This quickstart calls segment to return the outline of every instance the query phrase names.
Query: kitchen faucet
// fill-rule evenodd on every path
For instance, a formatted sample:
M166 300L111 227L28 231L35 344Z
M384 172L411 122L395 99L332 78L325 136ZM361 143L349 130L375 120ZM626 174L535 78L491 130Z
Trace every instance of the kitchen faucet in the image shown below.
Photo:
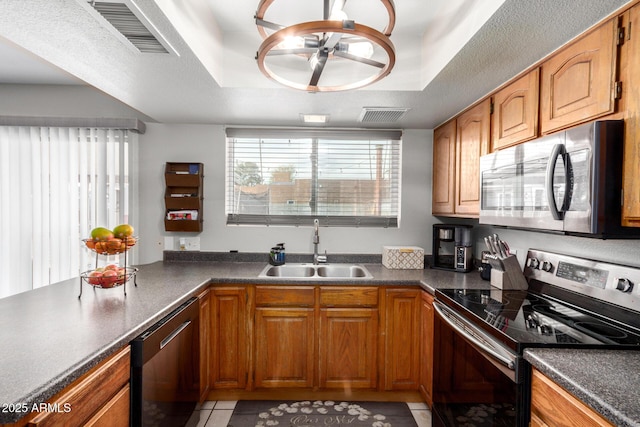
M318 255L319 233L319 220L314 218L314 230L313 243L314 247L313 264L317 265L320 263L326 263L327 261L326 250L324 255Z

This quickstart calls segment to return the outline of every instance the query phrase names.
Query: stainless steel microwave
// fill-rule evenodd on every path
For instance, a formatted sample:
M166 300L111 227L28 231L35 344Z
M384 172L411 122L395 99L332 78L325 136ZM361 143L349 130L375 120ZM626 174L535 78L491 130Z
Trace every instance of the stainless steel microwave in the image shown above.
M595 121L480 157L480 179L481 191L479 223L527 229L549 230L563 233L605 238L639 236L640 229L621 226L622 163L624 124L622 120Z

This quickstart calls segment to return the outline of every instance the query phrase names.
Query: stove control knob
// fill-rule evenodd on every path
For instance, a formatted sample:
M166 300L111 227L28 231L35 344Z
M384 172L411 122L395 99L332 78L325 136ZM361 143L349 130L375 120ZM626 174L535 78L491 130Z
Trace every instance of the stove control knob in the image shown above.
M537 269L539 266L539 260L536 258L528 258L527 261L527 266L533 269Z
M630 293L633 288L633 283L628 279L624 278L621 278L617 279L617 284L616 289L622 292L628 293L629 291Z
M553 266L551 262L547 261L543 261L541 265L541 269L546 272L550 272L552 270Z

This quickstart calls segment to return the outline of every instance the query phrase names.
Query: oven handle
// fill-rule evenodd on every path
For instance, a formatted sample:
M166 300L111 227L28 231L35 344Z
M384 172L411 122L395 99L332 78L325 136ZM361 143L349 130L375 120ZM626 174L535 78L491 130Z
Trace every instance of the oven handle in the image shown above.
M513 354L498 344L493 342L494 340L468 322L458 316L442 304L434 300L433 305L435 310L443 321L444 321L463 337L474 344L487 354L500 362L510 370L515 371L517 357Z

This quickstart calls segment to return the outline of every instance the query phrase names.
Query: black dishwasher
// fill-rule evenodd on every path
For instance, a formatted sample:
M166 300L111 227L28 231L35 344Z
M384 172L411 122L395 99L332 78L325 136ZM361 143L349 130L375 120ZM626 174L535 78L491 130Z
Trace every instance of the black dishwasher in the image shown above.
M132 341L131 378L131 425L135 427L140 426L161 426L165 427L195 425L198 417L193 413L198 404L200 390L199 371L199 308L198 299L194 297L190 299Z

